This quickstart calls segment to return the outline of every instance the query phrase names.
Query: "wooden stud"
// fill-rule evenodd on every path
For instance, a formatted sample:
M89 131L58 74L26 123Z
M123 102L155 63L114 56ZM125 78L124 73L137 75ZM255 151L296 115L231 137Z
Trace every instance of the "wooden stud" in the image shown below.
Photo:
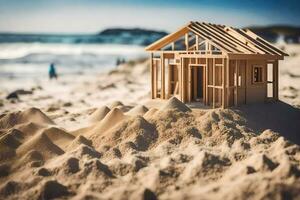
M189 49L189 36L187 32L185 35L185 45L187 52Z
M235 103L234 101L236 107L238 104L238 83L239 71L238 60L235 60L235 74L236 72L235 81Z
M279 84L278 77L279 79L278 74L278 60L277 60L273 62L273 94L274 100L276 100L277 102L278 98L278 82Z
M182 96L182 66L183 60L181 57L180 61L180 65L177 67L179 68L178 71L179 87L179 98L182 102L183 101Z
M165 99L165 62L164 55L162 52L161 57L161 99Z
M208 105L209 104L208 99L208 89L207 85L208 87L209 73L208 74L209 61L207 57L206 59L205 74L206 74L205 77L206 75L205 84L206 89L205 92L205 104Z
M246 60L245 67L245 90L244 88L245 94L245 104L247 104L247 88L248 82L247 78L249 77L247 77L248 71L248 60Z
M173 51L175 50L175 42L172 42L171 45L172 52Z
M169 60L168 61L168 90L167 97L165 98L170 98L172 94L172 82L174 79L173 74L174 66L170 65Z
M158 89L157 85L158 87L158 70L157 61L153 62L155 63L153 67L154 71L154 98L157 98L158 96L158 92L157 87Z
M151 81L151 98L153 99L155 98L154 91L154 71L153 67L154 69L153 64L153 53L150 53L150 67Z
M226 94L226 104L228 108L229 106L229 101L230 103L229 99L230 91L229 85L230 87L230 75L229 77L230 69L230 62L229 58L225 59L227 60L226 65L226 88L227 86L226 91L227 91Z
M196 51L200 50L199 49L199 36L197 34L196 36L195 42L196 46Z
M216 82L215 84L216 79L215 74L216 76L215 71L215 59L213 59L213 64L212 65L213 69L212 67L213 71L213 77L212 75L213 79L213 86L216 86ZM213 99L213 103L212 101L213 105L213 108L215 108L215 102L216 104L215 99L215 87L213 87L213 97L212 95Z
M188 89L188 102L191 102L192 97L191 96L191 92L192 94L191 89L192 85L191 78L192 71L192 67L188 66L188 79L187 83Z
M185 70L186 72L185 65L185 59L183 59L182 68L182 100L185 104L186 100L186 84L187 86L186 82L187 83L186 79L186 75Z
M225 92L226 94L225 87L225 76L226 78L225 73L225 59L222 59L222 65L223 63L222 70L222 107L223 109L226 108L225 101Z

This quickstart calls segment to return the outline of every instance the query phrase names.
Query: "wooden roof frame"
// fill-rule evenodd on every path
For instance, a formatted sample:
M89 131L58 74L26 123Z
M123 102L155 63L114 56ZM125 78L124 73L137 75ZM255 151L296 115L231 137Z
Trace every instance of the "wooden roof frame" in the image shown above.
M146 51L163 51L160 49L186 35L187 33L191 32L197 36L205 40L210 44L214 46L222 51L222 53L227 54L229 58L233 58L240 59L252 57L271 59L275 59L282 60L284 57L289 55L254 33L248 29L246 30L233 28L227 26L201 22L194 22L192 21L187 24L175 32L168 35L153 43L145 48Z

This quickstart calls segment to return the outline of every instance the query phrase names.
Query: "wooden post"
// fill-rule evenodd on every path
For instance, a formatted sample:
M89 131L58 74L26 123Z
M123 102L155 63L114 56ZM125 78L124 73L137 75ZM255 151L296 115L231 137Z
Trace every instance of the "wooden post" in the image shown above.
M273 62L273 96L274 100L276 100L277 102L278 98L278 86L279 88L278 83L279 85L278 77L279 79L278 74L278 60L277 60Z
M185 35L185 41L186 51L190 50L189 49L189 36L187 32Z
M150 56L150 67L151 81L151 98L153 99L155 98L154 89L154 74L153 59L153 53L151 53Z
M179 85L179 98L182 102L183 101L182 96L182 68L183 58L181 58L180 61L180 63L178 71L179 75L178 73Z
M185 70L186 72L185 65L185 60L183 57L182 61L183 59L182 66L182 100L185 104L186 102L186 85L187 87L186 75Z
M167 98L170 98L172 93L172 85L171 81L175 80L174 79L173 74L174 66L171 67L170 63L168 61L168 91Z
M188 66L188 79L187 83L188 91L188 102L192 101L191 100L191 73L192 67L190 66Z
M165 64L164 55L162 52L161 57L161 99L165 99Z
M238 60L235 60L235 70L236 74L235 79L235 103L234 101L235 105L236 107L238 104L238 74L239 72L238 67L239 69L238 64Z
M230 70L230 61L228 57L227 56L226 69L226 88L227 86L226 91L227 89L226 96L226 104L228 108L229 106L229 101L230 87L229 88L230 84L230 80L229 76Z
M208 105L209 104L208 101L208 87L209 73L208 74L209 61L207 57L206 59L206 63L205 72L206 76L205 83L206 90L204 91L206 92L205 95L205 104Z
M248 82L247 78L249 77L247 77L248 71L248 60L246 60L245 69L245 84L244 82L245 86L245 104L247 104L247 88Z
M195 39L196 48L197 52L199 49L199 37L200 36L196 35L196 41Z
M226 94L225 85L225 77L226 79L225 72L225 66L226 62L225 64L226 59L222 58L222 107L223 109L226 108L225 101L225 92Z
M216 84L215 83L216 79L215 75L216 77L215 70L215 58L213 58L213 67L212 65L213 69L213 97L212 95L213 99L213 108L215 108L215 88Z
M158 92L157 90L158 86L157 88L158 84L158 69L157 62L158 61L154 60L154 67L153 65L154 73L154 98L157 98L158 94L157 96Z

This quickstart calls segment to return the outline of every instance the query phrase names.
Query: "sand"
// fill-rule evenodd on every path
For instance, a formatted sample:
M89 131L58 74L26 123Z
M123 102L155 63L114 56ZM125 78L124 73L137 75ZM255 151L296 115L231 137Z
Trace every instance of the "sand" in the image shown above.
M299 136L300 124L298 70L295 66L300 59L300 54L296 53L285 61L292 66L283 65L281 69L282 79L280 87L280 102L250 105L232 109L205 109L187 106L174 97L168 100L149 100L148 69L147 61L138 61L133 64L124 64L114 71L91 78L81 80L76 83L67 81L63 87L70 89L53 93L46 89L27 95L21 96L17 102L3 101L0 117L0 199L154 199L300 199L300 143ZM287 46L287 51L300 52L300 47ZM54 86L59 88L60 81Z

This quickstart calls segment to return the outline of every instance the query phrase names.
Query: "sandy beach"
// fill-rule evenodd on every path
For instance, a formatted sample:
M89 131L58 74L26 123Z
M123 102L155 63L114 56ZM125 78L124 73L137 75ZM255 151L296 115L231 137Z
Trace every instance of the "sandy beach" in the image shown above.
M82 75L77 74L61 77L57 80L40 79L22 88L7 87L1 81L0 94L0 199L148 199L300 199L300 193L300 65L300 45L285 45L284 49L290 56L280 62L279 95L280 102L248 105L230 109L211 109L191 104L186 105L175 98L167 100L150 100L150 87L149 64L147 59L140 59L128 62L106 72ZM6 99L7 95L17 89L18 98Z

